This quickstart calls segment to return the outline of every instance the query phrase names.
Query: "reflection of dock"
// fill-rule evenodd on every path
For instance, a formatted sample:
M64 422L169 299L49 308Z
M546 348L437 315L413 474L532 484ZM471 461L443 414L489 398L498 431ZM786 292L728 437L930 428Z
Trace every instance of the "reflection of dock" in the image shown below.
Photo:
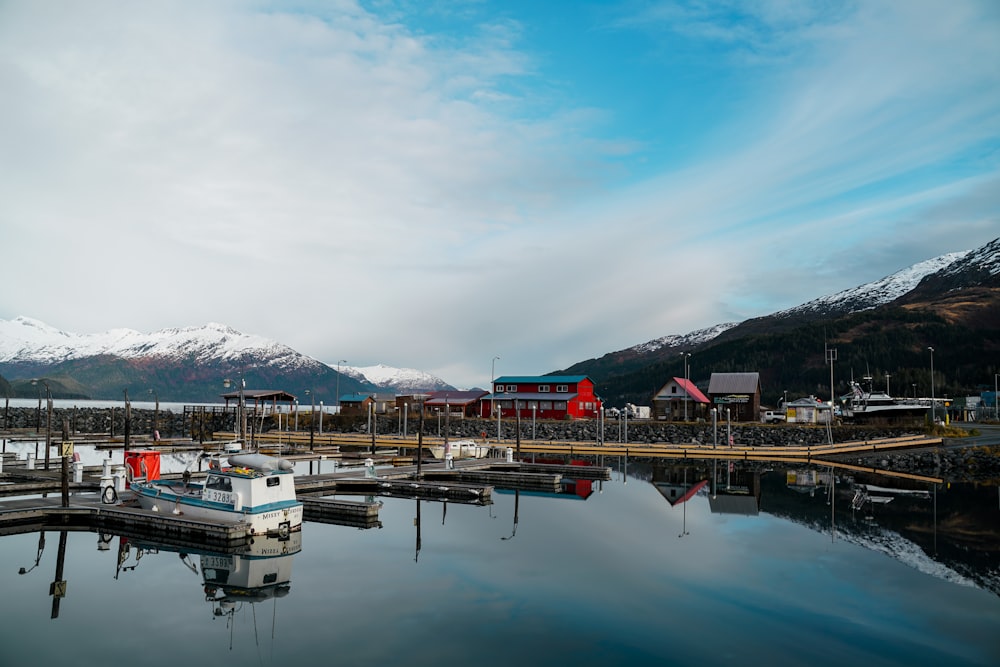
M451 468L444 463L424 464L418 480L416 466L405 466L366 471L355 468L330 473L295 477L297 496L304 506L305 519L312 521L365 528L381 526L377 515L382 504L373 498L380 496L476 504L491 504L493 488L530 491L559 491L566 479L610 480L610 468L604 467L509 462L492 459L467 459L453 462ZM228 523L190 520L182 514L165 513L159 514L126 505L100 503L98 481L91 479L73 484L68 506L62 506L60 482L51 471L30 471L19 469L16 474L7 473L3 476L14 483L4 486L9 495L44 495L40 498L13 498L0 502L0 534L29 532L67 526L111 532L130 531L152 538L164 535L207 544L232 544L249 540L246 525L241 522ZM367 496L367 500L357 501L326 497L334 494Z

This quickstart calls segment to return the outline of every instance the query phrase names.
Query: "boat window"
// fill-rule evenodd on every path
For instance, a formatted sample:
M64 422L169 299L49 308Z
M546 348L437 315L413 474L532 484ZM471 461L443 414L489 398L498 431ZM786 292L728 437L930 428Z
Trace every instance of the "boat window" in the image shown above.
M229 478L212 475L207 478L205 488L208 489L226 491L232 491L231 481Z
M281 479L280 477L269 477L266 481L266 487L272 487L280 485Z

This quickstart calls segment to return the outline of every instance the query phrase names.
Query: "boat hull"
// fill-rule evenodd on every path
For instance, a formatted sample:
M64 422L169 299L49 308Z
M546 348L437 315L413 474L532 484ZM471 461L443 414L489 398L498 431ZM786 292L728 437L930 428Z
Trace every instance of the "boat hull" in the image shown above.
M487 458L492 447L486 444L479 444L473 441L460 441L458 442L450 443L450 449L453 459L483 458ZM445 448L442 444L433 446L425 447L435 459L443 460L445 457Z
M244 507L237 509L233 505L208 501L201 498L200 490L164 482L141 482L132 484L132 490L140 507L147 510L194 519L225 523L246 523L248 535L275 535L282 536L301 529L303 514L303 504L297 501L285 501L254 507Z

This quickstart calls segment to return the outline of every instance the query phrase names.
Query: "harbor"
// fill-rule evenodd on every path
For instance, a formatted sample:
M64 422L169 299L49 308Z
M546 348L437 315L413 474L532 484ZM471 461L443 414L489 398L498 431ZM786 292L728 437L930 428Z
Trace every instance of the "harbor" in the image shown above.
M812 446L751 447L738 445L650 444L527 441L486 447L481 458L425 460L429 448L451 449L445 438L408 439L396 436L282 434L282 439L258 441L257 450L306 471L294 474L294 491L305 520L363 528L380 527L381 498L406 498L448 503L491 505L494 489L558 494L565 480L607 481L612 477L607 461L621 462L626 470L630 459L719 460L766 461L777 463L820 463L845 471L876 471L871 467L844 462L845 456L930 448L940 445L942 440L918 435ZM0 534L35 531L56 526L111 532L125 530L151 539L169 537L210 545L232 545L253 540L254 530L239 522L195 515L185 510L150 512L138 507L135 489L127 490L125 477L136 473L126 467L130 454L143 457L179 452L199 452L196 469L162 475L166 484L205 478L209 471L202 462L221 455L238 434L218 432L210 443L137 439L134 450L124 450L124 443L97 435L83 436L79 441L107 454L100 467L67 461L70 469L63 471L64 461L49 455L50 468L45 469L41 458L29 452L22 460L6 452L8 442L39 441L28 434L3 439ZM940 478L904 473L890 473L896 477L941 484Z

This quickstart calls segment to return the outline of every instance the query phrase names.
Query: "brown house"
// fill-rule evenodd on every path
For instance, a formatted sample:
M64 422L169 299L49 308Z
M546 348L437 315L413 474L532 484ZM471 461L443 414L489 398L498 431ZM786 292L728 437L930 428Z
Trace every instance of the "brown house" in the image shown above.
M761 389L759 377L759 372L743 373L712 373L707 394L712 406L718 410L719 419L724 420L727 408L731 420L742 422L758 421L761 398Z

